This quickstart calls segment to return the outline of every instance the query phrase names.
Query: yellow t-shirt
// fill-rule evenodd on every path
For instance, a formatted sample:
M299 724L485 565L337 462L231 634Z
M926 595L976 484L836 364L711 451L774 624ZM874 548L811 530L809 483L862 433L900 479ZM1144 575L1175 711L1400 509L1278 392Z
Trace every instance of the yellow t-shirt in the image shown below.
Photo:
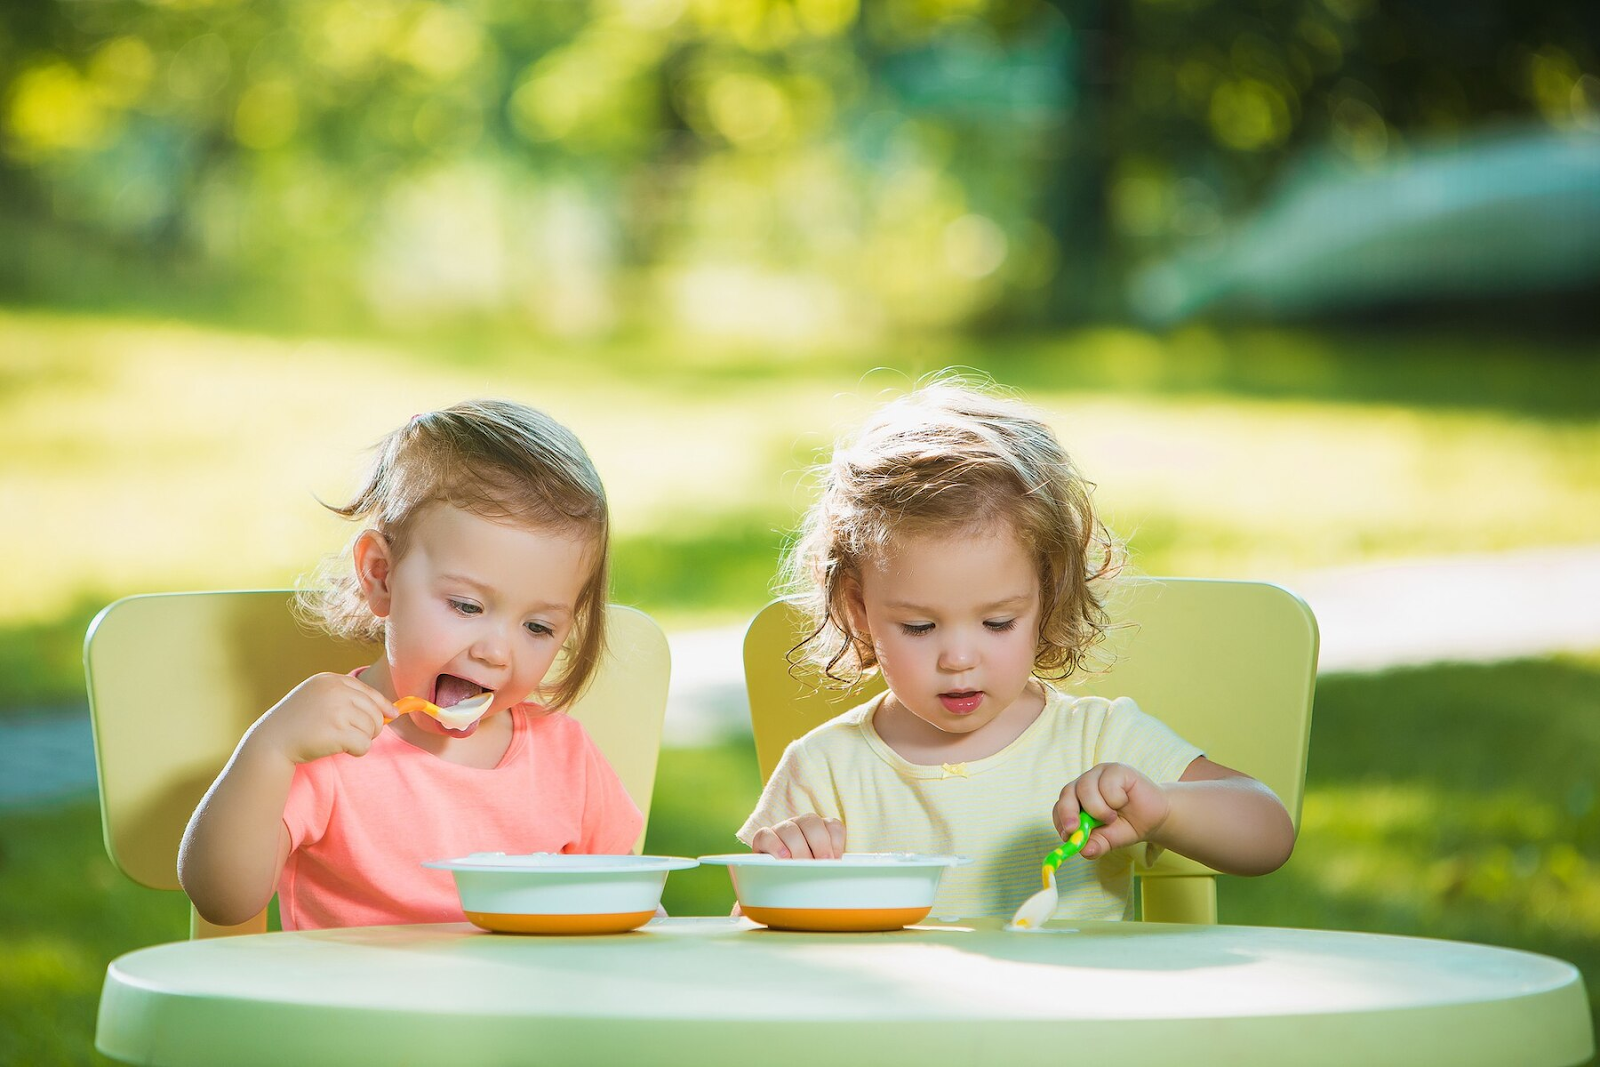
M1050 818L1062 787L1098 763L1119 762L1131 765L1158 783L1177 781L1201 751L1126 698L1072 697L1046 685L1047 704L1039 716L1013 743L991 756L964 764L935 766L911 764L882 741L871 721L882 697L867 702L823 724L789 745L754 811L737 835L747 846L757 830L808 812L844 822L849 851L958 854L974 862L945 870L932 915L939 917L1007 916L1040 885L1040 862L1061 841ZM1132 855L1124 848L1093 861L1071 858L1058 871L1059 917L1094 920L1130 917Z

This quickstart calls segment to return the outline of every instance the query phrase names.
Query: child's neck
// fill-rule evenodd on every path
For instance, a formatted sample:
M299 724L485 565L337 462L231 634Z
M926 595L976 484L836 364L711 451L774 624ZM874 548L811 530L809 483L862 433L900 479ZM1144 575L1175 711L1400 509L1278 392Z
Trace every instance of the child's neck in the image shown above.
M403 715L387 726L407 743L446 761L473 768L492 769L498 766L510 746L513 733L512 714L507 710L490 715L481 721L475 731L467 737L455 737L429 733L420 729Z
M873 729L891 749L912 764L931 766L980 760L1000 752L1016 740L1038 719L1045 706L1045 694L1041 683L1031 680L1021 696L992 720L976 730L963 734L947 733L913 714L890 691L879 705L872 720Z

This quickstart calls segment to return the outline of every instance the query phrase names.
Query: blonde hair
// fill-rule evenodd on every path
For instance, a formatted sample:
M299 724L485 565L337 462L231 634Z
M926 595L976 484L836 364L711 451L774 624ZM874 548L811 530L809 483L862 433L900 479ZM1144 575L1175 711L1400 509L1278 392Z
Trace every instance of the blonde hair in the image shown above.
M1090 648L1103 640L1108 623L1100 586L1114 577L1123 562L1121 546L1096 516L1090 498L1093 485L1084 480L1051 431L1031 407L1003 395L987 380L944 376L879 409L854 438L838 447L830 463L818 469L824 483L820 498L807 513L784 563L783 585L809 617L812 632L789 652L790 664L815 666L833 684L850 685L878 666L869 638L854 629L845 603L851 583L859 583L862 568L904 533L961 533L1008 524L1036 564L1041 597L1040 626L1033 673L1063 679L1084 665Z
M330 511L382 533L398 561L407 551L414 521L429 505L447 504L487 519L589 538L592 544L592 570L577 599L564 668L557 680L539 690L553 709L571 704L591 680L604 648L604 610L608 594L609 520L607 500L598 474L575 434L540 411L506 400L474 400L416 416L376 444L374 461L356 495L344 506L324 504ZM384 637L385 623L371 613L351 564L354 538L344 551L327 559L295 592L296 611L306 622L338 637L377 642Z

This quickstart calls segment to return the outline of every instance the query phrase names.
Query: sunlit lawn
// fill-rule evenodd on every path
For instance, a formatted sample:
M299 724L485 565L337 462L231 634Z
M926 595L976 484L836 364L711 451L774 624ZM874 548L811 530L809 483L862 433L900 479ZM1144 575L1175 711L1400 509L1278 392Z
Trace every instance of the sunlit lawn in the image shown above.
M505 336L349 340L260 336L183 324L0 311L0 515L0 558L8 561L7 596L0 599L0 709L81 700L77 663L83 626L98 606L129 592L290 584L347 533L316 504L349 492L367 444L414 413L472 395L503 394L542 406L573 426L589 446L608 485L617 521L616 597L657 614L669 628L740 619L765 599L782 537L810 496L801 472L886 392L950 363L986 369L1046 408L1097 489L1102 506L1146 572L1283 578L1299 570L1377 557L1487 550L1592 539L1600 525L1600 393L1594 385L1595 346L1586 342L1521 343L1480 338L1194 328L1164 337L1108 328L1046 338L884 345L881 349L788 356L659 342L556 349Z
M289 584L345 534L315 503L348 491L365 446L412 413L473 395L508 395L545 408L574 427L590 447L610 490L619 529L616 598L651 610L671 629L739 620L764 600L784 533L810 496L801 471L885 392L951 363L987 370L1044 406L1098 488L1098 499L1146 572L1269 578L1364 559L1592 541L1600 527L1600 406L1590 342L1533 344L1451 336L1194 329L1160 337L1111 328L1042 339L929 343L793 357L652 342L597 349L547 349L504 336L339 340L255 336L189 325L0 312L0 558L8 560L7 596L0 599L0 709L82 701L80 650L84 624L109 598L133 592ZM1270 878L1223 886L1223 920L1391 931L1515 945L1572 959L1600 987L1600 815L1589 757L1600 740L1600 665L1571 659L1325 679L1319 690L1303 841L1289 867ZM129 885L104 860L92 801L0 822L0 1063L86 1063L103 966L117 952L185 934L179 900ZM747 744L665 754L647 847L676 855L726 851L759 786ZM724 913L732 900L723 871L674 874L666 903L678 913Z
M1600 657L1407 670L1372 676L1323 678L1318 688L1302 839L1286 868L1261 880L1224 879L1220 891L1223 922L1363 930L1479 941L1551 954L1575 963L1584 973L1597 1011L1600 991L1600 808L1589 754L1600 748ZM47 1065L91 1062L93 1020L106 961L125 950L186 935L181 898L132 886L111 868L100 845L97 809L87 800L63 810L7 819L0 827L0 1063ZM694 855L733 849L732 831L749 811L759 785L749 744L722 747L664 752L647 846L651 852ZM676 914L725 914L733 899L724 870L677 872L669 879L666 903Z

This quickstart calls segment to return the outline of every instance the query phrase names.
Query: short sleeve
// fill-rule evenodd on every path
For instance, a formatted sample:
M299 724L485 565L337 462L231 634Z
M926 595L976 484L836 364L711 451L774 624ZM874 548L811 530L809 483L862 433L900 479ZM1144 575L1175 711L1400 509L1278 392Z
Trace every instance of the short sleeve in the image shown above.
M339 788L339 781L331 756L296 765L284 809L283 823L289 835L291 852L320 841L330 824Z
M631 853L637 844L643 825L643 816L617 775L595 744L584 735L584 800L580 849L583 853L621 855Z
M1094 763L1117 762L1129 764L1158 784L1178 781L1191 762L1204 754L1203 750L1182 738L1166 724L1144 711L1130 698L1123 697L1112 700L1094 748Z
M756 808L737 832L736 837L747 846L760 829L809 813L831 818L840 817L834 791L830 786L825 761L817 760L809 751L803 738L790 743L766 785Z

